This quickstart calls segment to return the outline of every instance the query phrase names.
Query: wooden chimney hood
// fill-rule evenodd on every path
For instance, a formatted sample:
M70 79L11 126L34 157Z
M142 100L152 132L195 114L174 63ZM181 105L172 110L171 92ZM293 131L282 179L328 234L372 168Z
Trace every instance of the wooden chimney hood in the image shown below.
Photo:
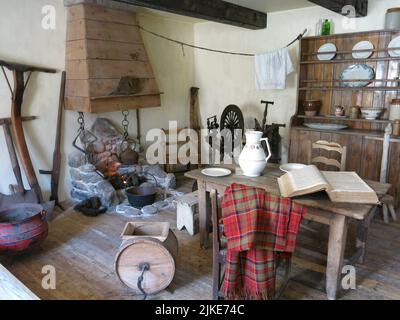
M65 109L91 113L107 112L161 106L160 93L147 55L134 12L118 10L90 4L81 4L68 7L66 57L66 94Z

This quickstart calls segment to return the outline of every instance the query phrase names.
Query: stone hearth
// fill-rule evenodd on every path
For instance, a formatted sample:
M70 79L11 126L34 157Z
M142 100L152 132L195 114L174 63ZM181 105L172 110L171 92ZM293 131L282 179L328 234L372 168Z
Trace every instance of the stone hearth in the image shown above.
M89 153L89 157L80 151L75 151L69 155L68 160L72 184L71 196L73 200L80 201L96 196L100 198L103 206L110 207L115 206L121 203L125 200L125 196L124 187L138 186L149 183L156 186L162 190L170 190L176 188L176 180L174 174L168 174L162 169L160 165L150 165L145 161L144 153L139 155L137 163L126 163L122 164L121 153L121 147L124 143L122 136L114 125L107 119L100 118L95 121L90 131L97 137L97 141L86 145L86 149ZM115 181L122 182L122 187L117 187Z

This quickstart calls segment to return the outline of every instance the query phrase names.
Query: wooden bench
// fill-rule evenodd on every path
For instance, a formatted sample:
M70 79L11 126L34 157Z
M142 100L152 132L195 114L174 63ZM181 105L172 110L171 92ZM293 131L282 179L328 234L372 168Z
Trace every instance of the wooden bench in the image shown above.
M185 227L189 234L193 236L198 232L199 217L198 210L198 206L199 202L198 197L198 192L197 191L190 193L176 199L175 202L177 206L177 226L178 230L182 230Z

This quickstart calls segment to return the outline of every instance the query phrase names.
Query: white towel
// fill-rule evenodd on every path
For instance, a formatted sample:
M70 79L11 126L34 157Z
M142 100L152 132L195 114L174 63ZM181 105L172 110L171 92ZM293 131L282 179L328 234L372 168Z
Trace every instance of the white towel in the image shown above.
M256 87L258 90L275 89L286 89L286 77L294 71L293 65L289 55L288 48L283 48L272 52L261 54L255 56L256 83Z

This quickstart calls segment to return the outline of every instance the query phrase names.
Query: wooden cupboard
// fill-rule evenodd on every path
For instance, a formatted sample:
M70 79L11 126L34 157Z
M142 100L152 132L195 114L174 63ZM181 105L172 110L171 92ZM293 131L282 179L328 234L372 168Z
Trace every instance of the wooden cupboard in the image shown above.
M307 163L310 143L320 140L336 142L348 148L346 168L349 171L356 171L362 178L379 181L380 177L384 130L389 123L389 106L392 99L399 98L400 57L390 57L387 47L391 40L400 35L400 30L379 30L368 32L351 33L328 36L308 37L301 40L300 53L301 57L298 96L298 105L296 114L291 120L289 155L289 162ZM400 137L391 137L388 182L393 185L391 192L396 197L396 202L400 207ZM343 80L340 76L341 72L348 67L357 64L365 64L374 69L376 77L365 87L350 87L346 84L352 81ZM336 105L344 106L347 116L352 106L382 108L382 114L378 120L354 119L333 117ZM365 59L356 59L352 56L354 44L365 40L370 41L374 46L371 56ZM318 59L318 50L324 43L333 43L337 48L336 56L333 60L322 61ZM306 116L302 105L304 100L319 100L323 103L318 115L314 116ZM304 125L308 123L325 123L346 124L348 128L340 131L311 129ZM326 154L329 158L334 158L335 154ZM324 151L318 151L323 155Z

